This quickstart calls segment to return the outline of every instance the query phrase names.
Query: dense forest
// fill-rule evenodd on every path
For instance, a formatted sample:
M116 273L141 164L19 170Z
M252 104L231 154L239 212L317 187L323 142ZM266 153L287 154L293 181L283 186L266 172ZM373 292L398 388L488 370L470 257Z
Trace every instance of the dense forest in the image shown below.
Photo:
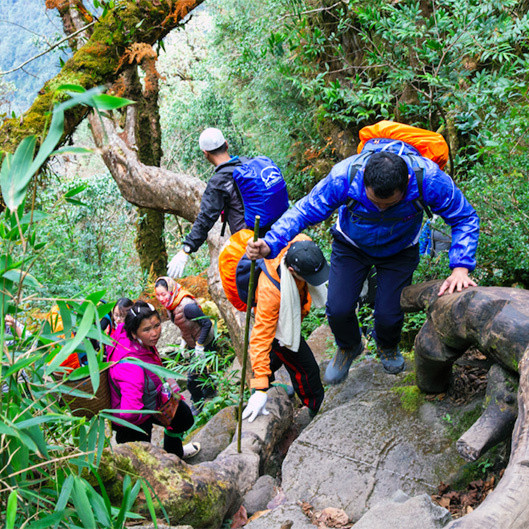
M212 126L223 130L232 154L270 156L284 172L292 202L301 198L340 161L356 153L359 129L385 118L442 133L451 150L447 170L479 214L481 225L475 279L480 285L529 289L528 155L529 105L529 6L525 0L455 1L320 0L92 1L0 0L3 37L0 47L0 71L9 71L63 39L65 27L70 35L81 25L87 28L42 57L0 79L2 169L0 175L3 200L0 227L3 284L0 317L15 316L27 329L19 339L11 340L1 330L3 392L0 398L0 520L4 527L122 527L132 513L136 495L152 496L145 482L124 482L121 506L111 506L97 470L107 441L105 412L91 419L72 417L47 374L73 351L83 351L89 362L77 376L91 376L95 386L102 360L89 339L104 341L98 323L119 297L154 299L154 277L165 274L168 259L177 252L198 211L200 195L212 171L197 143L202 129ZM216 262L220 244L211 240L190 261L185 274L192 278L207 271L222 341L220 364L227 366L240 351L241 328L221 300ZM413 282L444 278L448 269L447 254L423 256ZM222 407L236 403L236 388L229 384L212 406L204 409L202 424ZM330 255L332 218L308 231ZM313 311L304 324L305 335L325 320L322 309ZM55 304L65 327L55 330L45 316ZM423 315L408 318L406 332L416 332L424 320ZM133 108L138 108L134 136L127 132ZM126 135L127 147L118 143Z

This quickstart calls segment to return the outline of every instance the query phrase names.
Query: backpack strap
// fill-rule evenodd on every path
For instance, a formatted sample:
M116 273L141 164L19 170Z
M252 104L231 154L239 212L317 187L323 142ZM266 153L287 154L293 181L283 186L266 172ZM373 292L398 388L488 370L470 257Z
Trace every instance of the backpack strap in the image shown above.
M260 268L271 282L280 290L280 282L273 278L267 269L267 268L264 262L263 262L260 267ZM281 272L280 267L277 267L277 272L279 276L280 279L281 277Z
M351 164L348 169L348 181L350 187L359 170L361 169L363 164L357 164ZM350 197L346 203L346 206L352 214L354 207L358 201Z
M424 168L414 168L414 170L418 187L419 195L418 199L416 201L420 207L427 215L431 219L433 218L433 214L431 210L424 200L423 194L423 190Z

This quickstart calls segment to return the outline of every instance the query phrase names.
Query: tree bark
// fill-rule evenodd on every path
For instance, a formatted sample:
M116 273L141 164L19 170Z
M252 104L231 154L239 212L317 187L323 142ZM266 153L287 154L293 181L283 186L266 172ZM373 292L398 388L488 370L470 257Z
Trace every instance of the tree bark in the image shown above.
M162 159L162 137L160 124L158 98L159 90L159 76L155 66L157 57L152 47L141 43L131 59L140 64L145 74L143 86L139 78L136 64L131 65L129 72L122 76L125 81L125 95L136 102L135 142L138 152L138 158L143 164L159 167ZM147 275L158 277L166 274L167 266L167 254L164 236L165 216L163 212L149 208L138 208L139 219L136 227L137 231L135 244L139 257L140 266Z
M473 345L508 372L519 375L518 404L518 415L512 437L512 448L509 463L501 480L496 488L475 511L447 525L447 529L524 529L529 527L529 505L526 500L529 486L529 292L525 290L495 287L475 287L450 295L437 296L440 281L406 287L402 292L401 305L406 312L427 309L428 317L425 327L417 337L415 347L415 354L418 385L428 390L435 390L435 383L442 387L449 377L453 361L464 352L469 345ZM496 427L490 430L491 422L487 426L485 443L504 433L505 421L496 419L492 424ZM483 422L487 422L488 417L484 416Z
M474 424L457 442L456 446L459 453L468 461L475 461L489 449L510 436L512 432L517 416L517 396L518 382L513 376L495 363L489 371L488 376L485 403L485 410L481 416Z

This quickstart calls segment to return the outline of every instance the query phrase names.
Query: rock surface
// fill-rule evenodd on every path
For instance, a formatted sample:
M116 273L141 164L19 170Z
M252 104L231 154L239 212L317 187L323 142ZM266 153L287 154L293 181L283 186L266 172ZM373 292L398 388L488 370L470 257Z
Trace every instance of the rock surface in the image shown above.
M191 464L195 464L207 461L213 461L232 441L237 429L237 423L236 416L237 410L234 406L223 409L214 416L198 431L191 436L190 441L201 443L201 451L195 456L185 461Z
M358 522L354 524L354 529L440 529L446 525L451 519L450 513L445 509L433 503L429 496L425 494L411 498L399 490L390 501L384 501L376 505L367 512Z
M279 506L275 509L267 511L244 526L247 529L288 529L315 529L315 527L305 515L299 505L294 502L290 502Z
M268 475L262 475L256 482L250 491L245 496L243 500L243 506L245 507L248 517L259 511L266 510L268 504L276 494L276 479Z
M408 412L404 410L399 396L392 389L394 385L402 386L406 372L396 376L386 374L376 360L366 358L351 369L348 379L340 385L328 388L321 412L293 443L284 461L282 487L288 499L294 501L305 501L319 509L331 506L344 509L353 521L357 520L372 506L391 497L400 489L411 495L435 492L440 481L448 481L464 463L457 452L454 440L449 437L448 424L441 419L446 410L437 409L433 403L424 403L416 411Z

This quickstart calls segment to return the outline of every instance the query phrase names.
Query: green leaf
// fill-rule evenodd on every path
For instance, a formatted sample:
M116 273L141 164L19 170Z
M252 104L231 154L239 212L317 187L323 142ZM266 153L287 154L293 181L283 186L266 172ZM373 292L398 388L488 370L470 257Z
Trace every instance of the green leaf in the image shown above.
M94 393L95 394L99 388L100 378L99 364L97 358L97 354L93 347L89 339L84 339L83 342L85 346L87 353L87 358L89 370L89 374L91 381Z
M151 492L147 484L144 480L141 480L142 486L143 491L146 503L155 529L157 529L157 518L154 503L152 497Z
M121 360L122 363L129 363L141 366L142 367L157 375L159 377L164 379L169 378L174 378L176 374L183 376L185 371L182 367L182 371L170 370L165 368L157 365L147 363L137 358L133 357L126 357Z
M81 86L73 84L62 84L64 85L60 85L56 90L57 92L64 91L68 91L82 93L86 92L85 88Z
M15 422L14 426L21 429L27 429L32 427L38 425L45 423L50 423L64 421L70 421L75 418L68 415L50 414L43 415L31 418L26 420Z
M2 378L4 380L8 377L17 372L25 368L34 363L38 360L38 356L29 356L31 357L22 358L18 360L3 373Z
M65 201L70 204L82 207L89 207L89 205L81 201L75 199L69 198L65 198Z
M28 181L36 173L51 154L59 142L64 131L64 110L59 110L59 106L56 106L52 115L52 119L48 133L37 154L31 166L28 171Z
M23 225L28 224L33 220L33 222L37 222L41 220L43 220L49 217L49 215L42 211L37 210L33 211L33 216L31 212L27 213L22 217L20 222L22 226Z
M88 184L85 183L71 189L64 194L64 198L71 197L72 197L80 193L86 189L88 188Z
M17 506L17 491L13 490L10 494L8 498L6 513L6 517L5 518L6 522L5 529L14 529L15 525Z
M52 372L67 358L69 354L73 353L87 335L89 330L94 323L96 312L93 304L89 304L84 314L78 330L76 334L72 339L66 340L65 345L48 366L49 371Z
M2 277L11 281L18 283L26 282L32 286L36 288L40 288L41 287L40 283L36 279L36 278L31 275L26 273L19 269L11 269L4 273Z
M14 155L7 153L2 164L0 172L0 184L4 202L10 211L15 211L25 198L26 190L32 176L31 168L35 149L36 141L35 136L29 136L21 141L16 150Z
M51 527L56 526L62 521L65 516L64 511L59 511L53 513L29 524L28 529L48 529Z
M74 483L71 498L81 522L86 529L96 529L96 525L94 516L87 494L86 485L81 478L76 477Z
M69 475L63 482L61 487L61 491L59 497L55 506L55 511L62 511L66 508L67 504L72 492L74 483L74 475Z
M135 102L131 100L124 98L113 96L106 94L100 94L92 97L94 104L95 108L101 111L112 110L118 109L131 104L135 104Z
M66 146L58 149L52 152L50 155L51 156L62 154L91 154L95 151L94 150L89 148L81 147Z

